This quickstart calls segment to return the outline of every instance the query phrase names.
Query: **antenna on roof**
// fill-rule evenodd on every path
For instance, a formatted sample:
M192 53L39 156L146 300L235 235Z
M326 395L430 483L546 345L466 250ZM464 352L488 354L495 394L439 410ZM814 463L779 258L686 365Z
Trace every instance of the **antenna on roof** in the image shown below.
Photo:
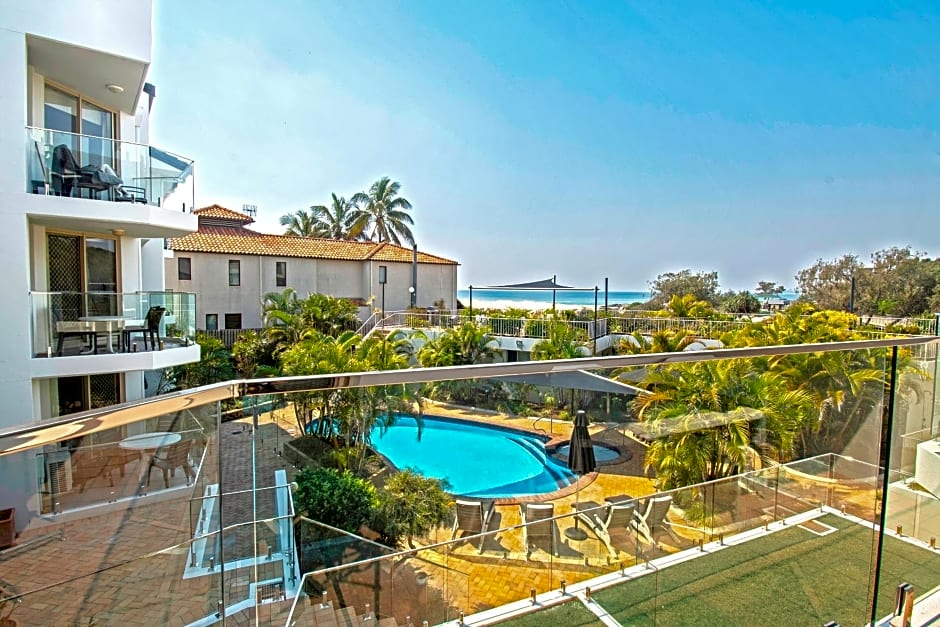
M251 204L242 204L243 213L244 213L253 218L257 217L257 205Z

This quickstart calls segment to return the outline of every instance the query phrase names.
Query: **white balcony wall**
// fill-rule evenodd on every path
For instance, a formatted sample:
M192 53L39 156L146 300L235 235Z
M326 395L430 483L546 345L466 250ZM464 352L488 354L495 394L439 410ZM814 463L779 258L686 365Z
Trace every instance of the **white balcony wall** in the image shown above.
M86 0L80 3L70 3L59 0L0 0L0 26L7 30L21 33L27 33L115 55L149 63L151 58L152 36L152 0Z

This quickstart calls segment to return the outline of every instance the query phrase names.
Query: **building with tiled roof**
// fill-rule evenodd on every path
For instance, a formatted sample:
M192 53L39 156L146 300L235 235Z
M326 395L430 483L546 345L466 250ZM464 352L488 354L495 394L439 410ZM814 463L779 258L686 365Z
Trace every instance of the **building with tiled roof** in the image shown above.
M429 307L443 301L447 309L456 308L456 261L421 251L417 251L386 242L348 241L260 233L247 228L255 220L250 216L215 204L192 212L199 220L199 231L168 240L168 253L165 263L166 282L169 289L197 293L197 327L211 329L234 328L257 328L262 326L261 303L265 294L292 287L301 297L311 293L324 293L362 303L361 316L366 317L375 309L382 310L383 290L379 275L384 273L384 311L406 309L412 302L411 286L416 287L414 302L418 307Z

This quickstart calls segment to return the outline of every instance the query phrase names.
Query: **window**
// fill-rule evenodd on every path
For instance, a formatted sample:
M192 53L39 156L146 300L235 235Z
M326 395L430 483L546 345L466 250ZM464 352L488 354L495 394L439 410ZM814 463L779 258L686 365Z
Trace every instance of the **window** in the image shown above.
M191 280L191 258L185 257L179 257L178 260L178 280Z
M228 313L224 315L225 329L241 329L241 313Z
M115 162L114 148L115 130L115 114L89 102L78 96L46 84L44 88L44 126L52 131L52 145L66 144L80 163L86 165L111 165L120 170L119 163ZM80 138L72 133L82 134L85 138Z
M213 313L211 314L206 314L205 321L205 326L206 330L210 331L214 331L218 330L218 313Z
M276 262L276 287L286 287L287 283L287 271L286 262Z
M229 260L228 265L229 286L240 286L240 261L236 260Z

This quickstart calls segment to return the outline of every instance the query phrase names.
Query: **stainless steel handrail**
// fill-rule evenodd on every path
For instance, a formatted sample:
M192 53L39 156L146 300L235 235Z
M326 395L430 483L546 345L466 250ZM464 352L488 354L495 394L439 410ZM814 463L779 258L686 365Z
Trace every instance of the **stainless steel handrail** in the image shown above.
M124 425L173 412L244 396L388 385L482 378L679 363L686 363L794 354L864 350L905 346L927 345L939 341L938 337L917 336L910 337L826 343L738 348L670 353L647 354L428 368L239 380L235 380L194 388L156 397L68 415L62 418L29 423L0 429L0 456L54 442Z
M136 146L149 149L152 147L188 163L188 165L193 165L196 160L163 149L151 144L147 144L136 142L114 137L105 137L83 134L27 125L25 129L47 133L54 133L57 135L66 135L83 138L87 138L107 142L111 142Z

